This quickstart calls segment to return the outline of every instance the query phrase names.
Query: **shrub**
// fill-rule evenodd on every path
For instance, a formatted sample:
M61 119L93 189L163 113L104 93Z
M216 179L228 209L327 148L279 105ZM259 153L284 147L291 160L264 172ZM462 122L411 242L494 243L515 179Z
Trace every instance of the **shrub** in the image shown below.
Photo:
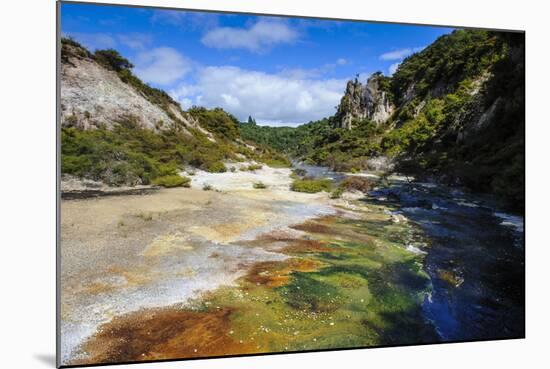
M227 171L227 170L225 166L222 162L214 162L210 164L209 164L207 168L207 171L213 173L222 173Z
M149 221L153 220L153 214L151 213L145 213L143 212L136 215L136 216L141 219L145 221Z
M292 166L291 161L284 157L278 157L276 158L262 158L263 162L270 167L275 168L288 168Z
M253 188L256 189L266 189L268 186L262 182L256 182L254 183L253 184Z
M204 191L208 191L213 190L213 187L209 184L204 184L202 188Z
M306 170L299 168L297 168L292 170L292 174L297 177L302 177L306 175L307 174Z
M328 179L295 179L291 186L291 191L310 193L316 193L322 191L330 192L331 188L332 181Z
M258 170L263 168L263 166L258 164L249 164L251 165L241 167L240 170L241 171L253 171Z
M153 184L164 187L168 188L177 187L190 187L190 182L191 182L190 178L186 177L183 177L179 175L166 175L154 179Z
M371 181L366 178L362 177L355 176L346 177L340 184L338 188L342 188L344 190L354 190L366 193L373 187Z
M178 169L176 163L172 162L168 163L159 165L158 171L159 175L160 176L164 176L177 175Z
M344 188L340 186L339 186L330 193L330 198L332 199L336 199L340 198L344 191Z
M64 124L69 127L73 127L78 125L78 118L77 116L73 114L66 117L65 120Z
M258 170L263 168L263 166L259 164L252 164L248 166L248 170L251 171Z

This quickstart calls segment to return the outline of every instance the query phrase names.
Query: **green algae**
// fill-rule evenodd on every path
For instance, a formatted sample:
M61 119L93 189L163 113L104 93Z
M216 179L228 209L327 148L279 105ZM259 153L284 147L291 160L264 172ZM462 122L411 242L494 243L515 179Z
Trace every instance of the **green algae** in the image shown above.
M360 219L328 217L309 222L299 229L307 233L307 239L322 244L322 251L313 251L309 249L291 248L286 252L291 258L280 262L272 263L259 273L264 279L241 278L237 287L225 287L209 295L203 302L203 309L231 309L231 337L245 344L254 344L258 352L273 352L377 346L381 345L432 342L438 338L432 326L422 318L421 305L430 288L430 280L423 268L423 256L406 251L406 246L412 239L421 239L421 233L414 225L406 222L397 224L388 220L387 207L365 207ZM309 270L288 270L289 265L299 265L299 262L317 266ZM263 282L266 277L278 278L279 284L274 286Z

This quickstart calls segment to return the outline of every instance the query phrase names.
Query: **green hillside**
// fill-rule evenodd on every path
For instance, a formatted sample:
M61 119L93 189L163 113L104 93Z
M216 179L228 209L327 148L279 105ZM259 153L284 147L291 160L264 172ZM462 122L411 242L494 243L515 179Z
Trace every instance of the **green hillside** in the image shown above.
M387 121L378 124L367 119L356 119L351 130L340 128L336 116L305 124L296 128L271 128L246 125L246 138L265 144L312 163L330 166L337 170L345 171L367 168L369 158L385 156L394 160L397 170L423 177L432 177L454 184L462 184L476 191L495 193L510 208L522 210L524 201L524 67L524 35L520 33L502 33L474 30L458 30L440 38L422 51L405 59L391 78L384 80L396 110ZM343 96L343 103L353 97Z

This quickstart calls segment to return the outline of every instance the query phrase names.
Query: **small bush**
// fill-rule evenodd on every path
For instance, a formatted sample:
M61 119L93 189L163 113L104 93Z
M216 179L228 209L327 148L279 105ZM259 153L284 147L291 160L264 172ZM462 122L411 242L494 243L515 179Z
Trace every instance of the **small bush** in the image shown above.
M281 158L264 159L265 164L273 168L288 168L292 166L291 162L287 159L283 157Z
M339 199L342 195L344 191L344 188L340 186L339 186L330 193L330 198L333 199Z
M204 184L202 188L204 191L208 191L213 190L213 187L209 184Z
M370 180L363 177L351 176L346 178L341 182L339 187L345 190L354 190L366 193L372 188L372 184Z
M263 168L263 166L258 164L252 164L250 165L241 167L240 170L241 171L253 171L258 170Z
M136 216L144 221L149 221L153 220L153 214L151 213L140 213Z
M307 174L306 170L299 168L297 168L292 170L293 174L296 174L294 175L302 177L305 176Z
M253 188L256 189L266 189L268 186L262 182L256 182L254 183L253 184Z
M190 178L177 175L166 175L154 179L153 184L160 186L169 188L176 187L190 187Z
M207 168L207 171L213 173L222 173L227 171L227 170L225 166L222 162L214 162L210 164L209 164Z
M166 164L162 164L158 166L158 173L160 177L165 176L177 175L178 171L177 165L174 163L170 163Z
M327 179L295 179L291 186L291 191L310 193L316 193L322 191L330 192L331 188L331 180Z

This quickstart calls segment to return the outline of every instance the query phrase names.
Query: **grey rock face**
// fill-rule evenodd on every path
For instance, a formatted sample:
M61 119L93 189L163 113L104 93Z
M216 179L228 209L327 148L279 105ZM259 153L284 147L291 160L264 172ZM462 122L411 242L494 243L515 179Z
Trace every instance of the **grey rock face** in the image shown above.
M61 63L61 124L64 128L73 126L82 129L91 129L103 126L109 129L115 124L124 119L130 118L138 123L141 127L153 130L165 129L177 124L186 134L191 135L190 128L195 129L206 135L210 141L215 142L212 133L206 130L189 114L183 112L177 104L170 104L164 108L151 102L144 94L120 79L116 72L105 68L90 57L82 56L73 51L73 55L69 56Z
M61 67L61 126L75 126L82 129L88 129L104 125L109 128L123 117L132 116L145 128L153 129L162 122L166 124L173 122L169 116L158 106L153 104L128 84L122 82L116 73L104 68L91 59L83 58L71 58L71 63L63 63Z
M388 120L395 109L388 96L388 92L383 89L381 85L384 76L379 73L374 73L367 81L364 85L356 79L347 83L345 95L342 98L336 114L336 126L339 128L352 129L353 120L358 119L369 119L377 123L382 123Z

